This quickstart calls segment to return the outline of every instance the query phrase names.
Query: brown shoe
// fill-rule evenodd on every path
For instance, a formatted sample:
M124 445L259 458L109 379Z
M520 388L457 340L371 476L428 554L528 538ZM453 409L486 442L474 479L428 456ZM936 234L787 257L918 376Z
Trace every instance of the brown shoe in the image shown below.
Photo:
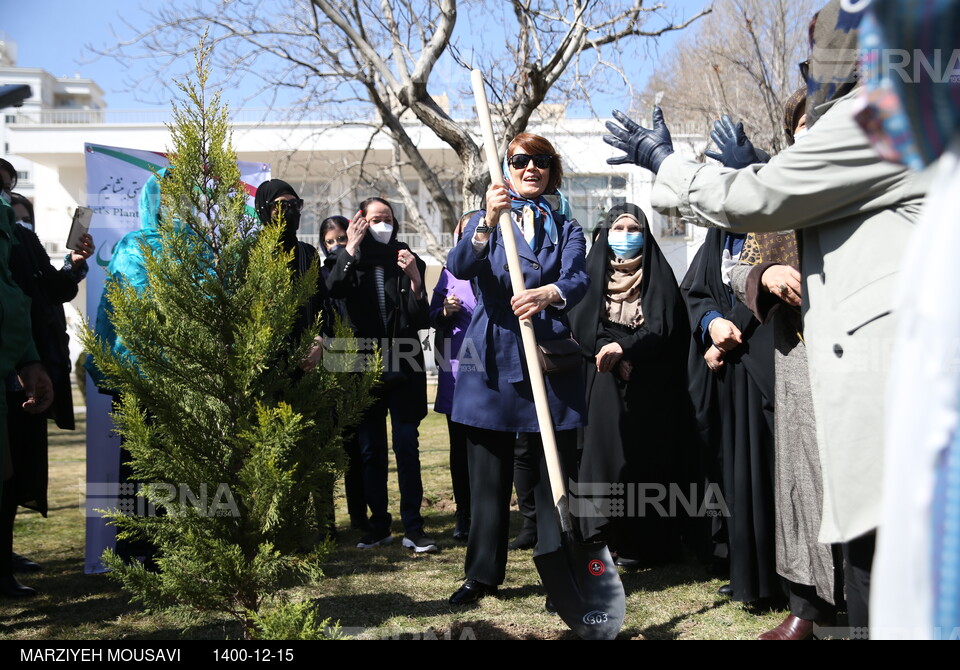
M759 635L757 640L805 640L812 639L813 633L814 622L802 619L791 614L784 619L779 625L774 628Z

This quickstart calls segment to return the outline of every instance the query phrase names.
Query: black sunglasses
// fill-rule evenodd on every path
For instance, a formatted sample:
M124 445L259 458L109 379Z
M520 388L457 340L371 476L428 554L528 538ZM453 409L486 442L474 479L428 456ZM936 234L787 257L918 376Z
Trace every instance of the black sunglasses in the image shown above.
M525 169L531 160L538 169L547 169L552 166L553 156L549 155L537 155L515 154L507 159L508 165L517 170Z
M286 209L293 209L299 212L302 210L304 203L304 199L296 198L291 200L276 200L271 203L273 206L277 206Z
M329 246L331 246L336 243L345 243L348 239L346 234L341 234L343 235L339 235L334 239L325 239L325 243Z

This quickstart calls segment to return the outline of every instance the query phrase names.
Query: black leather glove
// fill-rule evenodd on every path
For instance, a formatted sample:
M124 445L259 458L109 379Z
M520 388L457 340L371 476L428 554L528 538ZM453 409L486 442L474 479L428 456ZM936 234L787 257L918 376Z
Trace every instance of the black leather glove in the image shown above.
M627 155L606 159L608 164L617 165L632 163L657 173L664 159L675 152L672 143L669 131L664 123L662 110L658 105L653 112L653 130L644 129L617 109L612 114L621 125L620 126L608 121L605 126L613 135L606 135L602 138L606 143L623 152Z
M766 160L758 152L747 137L744 130L742 122L734 124L730 116L724 114L722 119L715 122L711 137L720 152L706 151L705 155L719 162L725 167L737 169L741 169L750 165L769 161L769 156L765 154Z

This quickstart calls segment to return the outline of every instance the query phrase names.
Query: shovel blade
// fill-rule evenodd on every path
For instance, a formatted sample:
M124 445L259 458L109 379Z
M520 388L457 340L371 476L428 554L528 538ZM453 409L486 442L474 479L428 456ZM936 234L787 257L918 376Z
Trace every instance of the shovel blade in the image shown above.
M556 551L533 557L546 591L561 618L582 640L602 640L615 639L622 626L625 615L625 594L622 582L607 546L602 543L588 543L578 542L568 533L562 533L561 545Z

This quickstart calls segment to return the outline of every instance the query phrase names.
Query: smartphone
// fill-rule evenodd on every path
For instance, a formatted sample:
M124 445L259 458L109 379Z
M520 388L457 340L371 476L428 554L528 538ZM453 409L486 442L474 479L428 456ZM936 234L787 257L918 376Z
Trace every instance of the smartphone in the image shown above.
M81 243L81 237L88 232L93 214L93 210L86 207L78 206L74 213L71 227L66 244L66 248L73 250L78 250Z

